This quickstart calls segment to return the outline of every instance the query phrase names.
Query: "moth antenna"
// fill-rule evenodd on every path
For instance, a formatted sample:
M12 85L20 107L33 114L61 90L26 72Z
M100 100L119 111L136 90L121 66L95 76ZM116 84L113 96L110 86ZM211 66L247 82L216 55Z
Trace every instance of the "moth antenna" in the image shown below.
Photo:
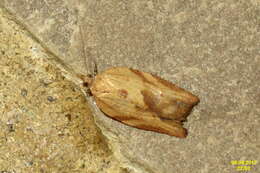
M85 64L91 74L90 73L91 77L93 77L97 74L98 70L96 61L95 60L91 54L90 52L91 48L86 48L89 50L86 50L84 38L84 35L82 29L82 25L79 25L79 30L82 48L83 52L83 56L85 57ZM87 58L90 62L88 64L87 60Z
M93 75L96 76L98 72L98 69L97 64L94 60L94 66Z

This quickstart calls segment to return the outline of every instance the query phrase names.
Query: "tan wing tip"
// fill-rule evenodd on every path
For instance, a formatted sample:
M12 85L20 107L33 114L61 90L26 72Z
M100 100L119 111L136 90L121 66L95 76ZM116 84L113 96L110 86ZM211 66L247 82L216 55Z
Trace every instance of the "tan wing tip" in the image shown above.
M161 130L163 131L158 130L157 132L163 133L168 135L170 136L174 136L180 138L186 138L188 134L188 133L187 129L186 129L182 127L178 127L177 129L176 127L172 130Z
M200 101L199 97L195 95L193 95L193 101L194 105L197 105Z
M183 128L179 128L178 131L170 131L168 134L168 135L173 136L180 138L186 138L188 134L188 133L187 129Z
M168 125L154 126L150 125L146 125L142 124L144 125L131 125L137 128L145 130L152 131L164 134L171 136L174 136L180 138L186 138L187 134L188 134L187 129L186 129L181 126L175 126L169 127Z
M163 129L164 127L164 132L162 132L168 135L173 136L180 138L186 138L188 134L187 128L186 130L182 125L182 122L176 121L166 120L162 120L162 121L164 124Z

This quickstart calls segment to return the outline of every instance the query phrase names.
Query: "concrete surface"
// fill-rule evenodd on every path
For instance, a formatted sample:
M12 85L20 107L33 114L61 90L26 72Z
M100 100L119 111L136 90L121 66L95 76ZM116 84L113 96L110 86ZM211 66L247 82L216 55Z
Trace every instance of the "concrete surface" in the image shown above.
M98 125L108 140L109 145L120 162L136 172L161 173L184 172L217 172L237 172L236 166L231 164L231 161L242 160L255 160L259 162L260 153L259 137L260 101L260 63L259 48L260 4L259 0L239 1L214 1L210 0L196 1L179 1L175 0L163 1L136 0L132 1L106 0L102 1L64 0L60 1L50 0L41 1L33 0L5 0L0 3L6 8L34 35L40 40L42 45L55 53L64 64L72 69L71 73L84 73L93 71L89 66L94 58L100 71L111 66L125 66L137 68L144 71L154 73L191 91L200 97L201 101L195 108L185 124L189 131L189 137L183 140L156 133L139 130L121 124L110 119L103 115L92 105L95 111L95 117ZM256 163L250 172L259 172L259 163ZM82 37L88 54L83 56ZM83 37L79 33L79 25L82 29Z
M65 78L65 72L54 66L51 60L53 57L47 54L43 48L34 40L30 36L30 34L21 27L17 25L13 18L4 10L0 8L0 128L0 173L31 173L90 172L94 173L97 172L123 173L124 169L119 164L113 156L106 143L103 136L95 125L94 120L84 96L79 87Z

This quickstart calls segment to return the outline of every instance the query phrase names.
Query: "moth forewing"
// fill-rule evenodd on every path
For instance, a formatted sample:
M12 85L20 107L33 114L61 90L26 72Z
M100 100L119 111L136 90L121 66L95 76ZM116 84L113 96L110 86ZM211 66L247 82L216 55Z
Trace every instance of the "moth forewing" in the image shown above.
M187 136L187 130L182 127L182 121L184 121L192 109L199 101L198 97L183 89L178 87L171 83L154 75L125 67L115 67L104 71L96 76L91 85L90 89L99 108L108 116L125 124L141 129L153 131L183 138Z

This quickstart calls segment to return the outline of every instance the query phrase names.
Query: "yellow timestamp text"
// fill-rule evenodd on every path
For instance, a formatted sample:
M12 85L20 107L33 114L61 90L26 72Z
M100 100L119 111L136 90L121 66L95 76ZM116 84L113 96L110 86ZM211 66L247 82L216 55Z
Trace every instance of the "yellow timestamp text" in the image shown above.
M232 165L234 165L237 171L248 171L252 170L252 168L259 162L256 160L233 160L229 163Z

